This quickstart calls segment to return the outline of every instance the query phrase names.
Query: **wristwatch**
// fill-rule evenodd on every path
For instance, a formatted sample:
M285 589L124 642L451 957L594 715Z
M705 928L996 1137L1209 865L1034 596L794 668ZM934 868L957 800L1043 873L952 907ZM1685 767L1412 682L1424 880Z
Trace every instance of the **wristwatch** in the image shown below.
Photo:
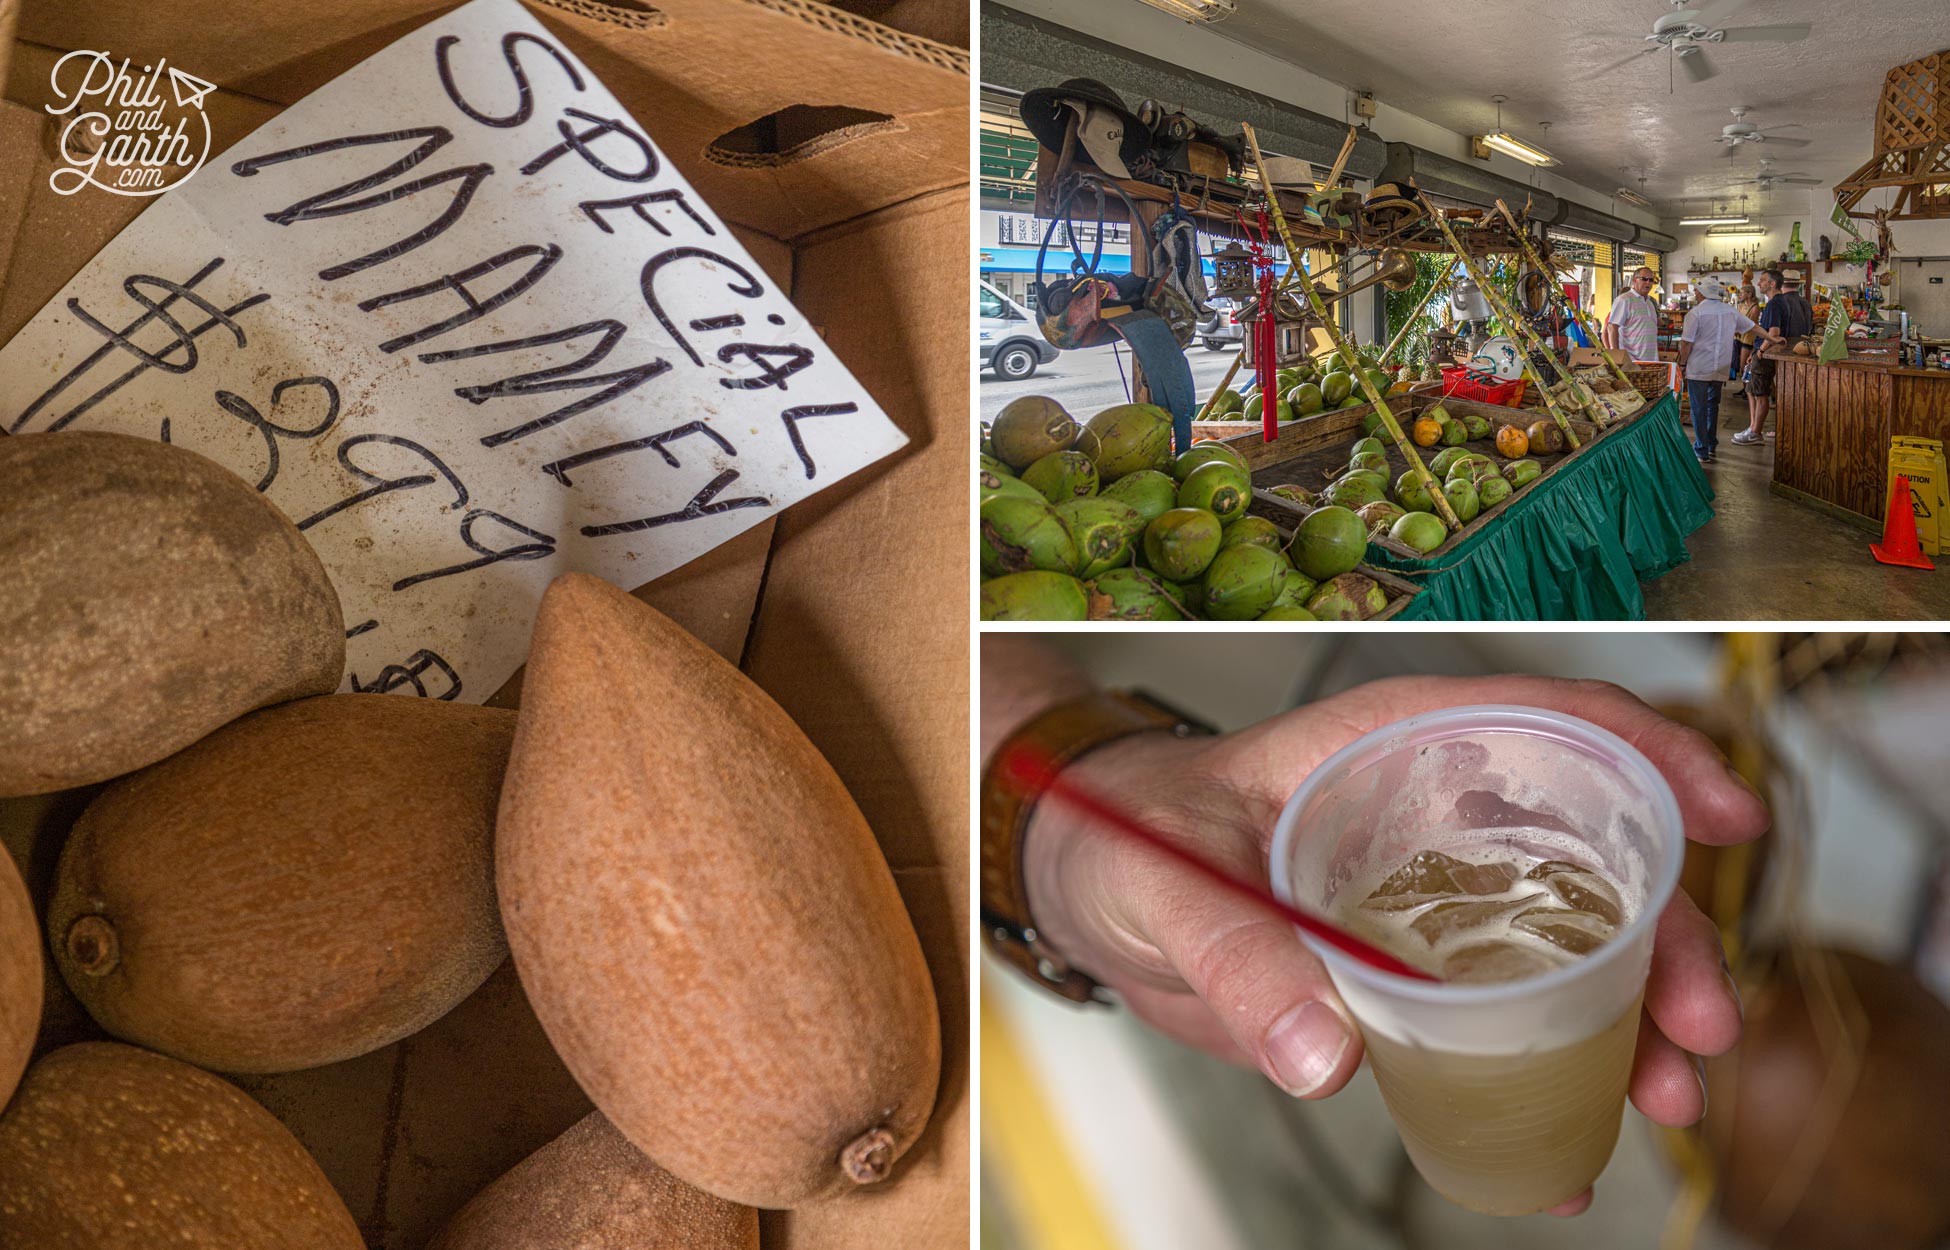
M995 762L1025 750L1058 772L1099 747L1141 733L1163 731L1182 738L1218 731L1152 695L1137 691L1095 693L1056 704L1027 721L997 748L983 772L980 794L981 920L985 942L996 957L1057 995L1078 1003L1107 1002L1099 982L1071 967L1041 937L1030 914L1023 871L1024 836L1043 789L997 769Z

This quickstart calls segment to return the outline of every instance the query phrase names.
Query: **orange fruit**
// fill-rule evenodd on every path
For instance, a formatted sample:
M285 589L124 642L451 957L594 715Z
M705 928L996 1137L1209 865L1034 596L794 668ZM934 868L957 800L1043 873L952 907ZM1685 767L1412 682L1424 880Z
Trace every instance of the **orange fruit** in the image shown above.
M1523 430L1515 426L1504 426L1496 433L1495 444L1500 454L1509 459L1519 459L1525 456L1529 449L1529 439Z
M1424 417L1416 420L1412 429L1412 438L1417 445L1424 447L1433 446L1442 440L1442 424L1431 418Z

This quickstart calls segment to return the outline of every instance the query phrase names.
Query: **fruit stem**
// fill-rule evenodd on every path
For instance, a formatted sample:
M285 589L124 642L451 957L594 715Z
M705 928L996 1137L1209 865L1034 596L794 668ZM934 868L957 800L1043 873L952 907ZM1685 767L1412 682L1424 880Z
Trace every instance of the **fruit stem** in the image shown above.
M894 1158L895 1140L893 1134L883 1127L876 1127L855 1139L842 1150L840 1160L844 1172L849 1180L858 1185L872 1184L884 1180L890 1171Z
M77 969L90 976L104 976L113 970L119 962L119 945L115 929L107 919L98 915L85 915L76 920L68 931L66 939L67 952Z

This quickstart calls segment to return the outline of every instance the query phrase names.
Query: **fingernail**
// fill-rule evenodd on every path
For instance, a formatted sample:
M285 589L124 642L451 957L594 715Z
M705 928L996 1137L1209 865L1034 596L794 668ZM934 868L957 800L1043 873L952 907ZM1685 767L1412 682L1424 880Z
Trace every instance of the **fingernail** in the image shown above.
M1723 956L1722 961L1723 975L1728 993L1744 1026L1744 1003L1736 980L1728 967Z
M1708 1094L1705 1063L1703 1057L1696 1055L1690 1057L1700 1089L1701 1097L1701 1107L1700 1120L1704 1119L1708 1105Z
M1728 776L1742 788L1755 797L1764 801L1758 789L1740 772L1731 763L1727 763L1726 768Z
M1275 1081L1290 1094L1303 1097L1320 1088L1334 1073L1351 1039L1348 1023L1334 1009L1318 1001L1309 1001L1298 1006L1276 1021L1267 1036L1264 1049Z

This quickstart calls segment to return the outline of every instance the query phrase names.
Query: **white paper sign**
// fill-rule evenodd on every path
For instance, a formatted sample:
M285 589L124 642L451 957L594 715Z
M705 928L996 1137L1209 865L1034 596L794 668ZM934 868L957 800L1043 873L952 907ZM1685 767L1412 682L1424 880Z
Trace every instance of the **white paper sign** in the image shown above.
M479 702L522 663L539 594L555 574L578 569L632 588L692 559L765 518L900 448L906 440L603 85L513 0L478 0L408 35L281 114L152 205L0 351L0 427L11 433L97 428L161 439L212 457L254 484L307 534L337 585L348 627L348 690L397 690Z

